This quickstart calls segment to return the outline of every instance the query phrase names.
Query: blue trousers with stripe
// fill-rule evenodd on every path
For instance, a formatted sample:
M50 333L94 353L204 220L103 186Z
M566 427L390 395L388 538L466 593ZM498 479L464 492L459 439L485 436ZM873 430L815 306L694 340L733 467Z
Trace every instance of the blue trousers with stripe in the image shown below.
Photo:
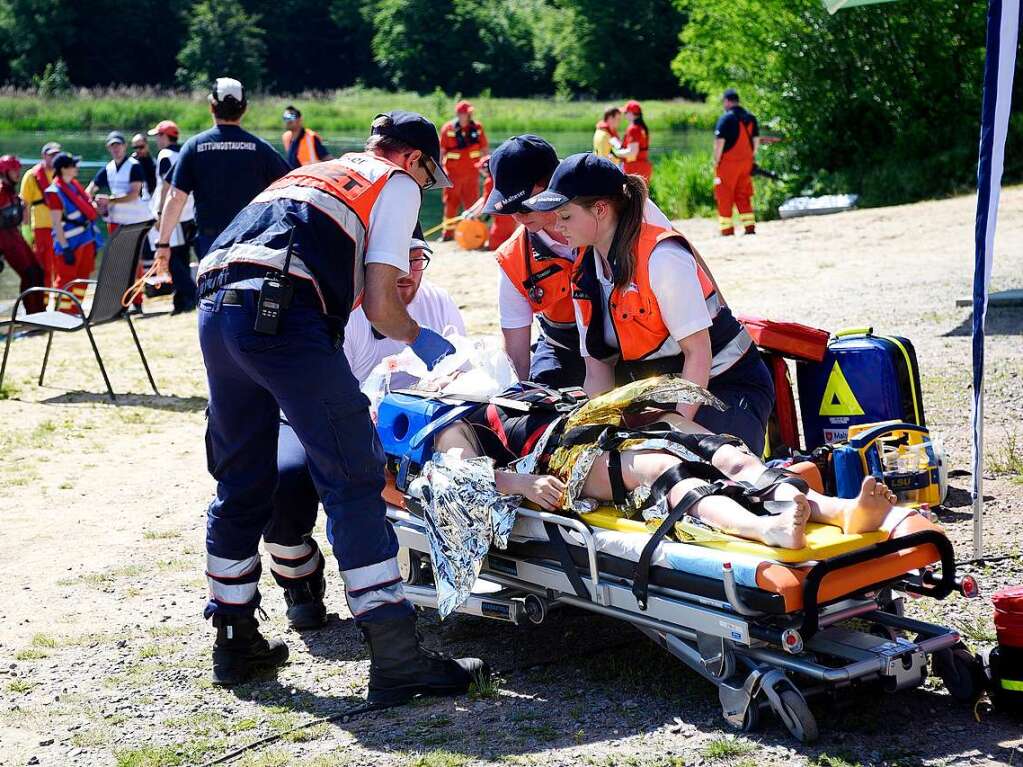
M261 535L270 520L277 477L279 414L283 411L306 453L311 477L326 510L350 609L358 621L378 621L408 615L413 609L404 596L396 560L397 541L380 495L384 482L384 455L368 412L368 401L360 392L340 344L319 307L297 295L295 303L284 313L278 335L264 335L254 332L257 293L251 290L234 291L238 300L225 304L225 290L199 301L199 336L209 384L209 410L206 442L208 467L217 482L217 496L208 509L206 568L211 595L204 614L252 614L259 602L258 582L261 571L258 548Z

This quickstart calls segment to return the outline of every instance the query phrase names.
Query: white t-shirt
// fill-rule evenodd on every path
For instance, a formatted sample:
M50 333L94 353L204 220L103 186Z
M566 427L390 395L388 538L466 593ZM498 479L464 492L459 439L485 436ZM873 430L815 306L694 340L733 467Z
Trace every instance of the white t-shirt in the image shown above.
M707 308L698 276L696 262L691 253L678 240L668 240L655 246L650 258L649 269L651 287L670 337L659 352L653 354L651 358L674 356L681 353L678 341L711 326L712 321ZM603 305L607 306L613 287L613 280L605 278L599 258L594 251L593 258L597 259L596 274L601 290ZM603 332L605 343L614 348L618 347L617 337L614 331L609 312L605 311ZM580 331L582 356L589 356L585 347L585 328L576 305L576 318Z
M353 373L361 385L375 366L388 356L400 353L407 346L403 342L388 338L379 339L373 336L372 327L360 306L351 314L346 327L343 348ZM410 316L421 326L442 333L450 326L460 335L465 335L465 325L457 306L449 294L443 289L432 285L424 279L414 299L407 307ZM408 253L407 240L405 247Z
M502 329L529 327L533 320L533 312L528 300L511 281L502 269L499 278L499 303L500 325ZM666 229L672 228L671 222L651 200L647 199L644 209L644 222ZM545 231L541 231L538 236L556 255L574 260L575 250L566 245L555 241Z
M407 174L395 174L385 184L370 213L365 263L379 263L392 265L407 274L409 270L409 244L419 216L421 201L421 191L417 183Z

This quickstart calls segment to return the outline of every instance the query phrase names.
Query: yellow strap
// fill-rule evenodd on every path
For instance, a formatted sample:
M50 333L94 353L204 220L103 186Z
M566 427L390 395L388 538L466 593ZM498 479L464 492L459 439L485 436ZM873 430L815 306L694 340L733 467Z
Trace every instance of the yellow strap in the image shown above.
M1002 679L1000 682L1002 689L1019 692L1023 692L1023 680L1018 680Z

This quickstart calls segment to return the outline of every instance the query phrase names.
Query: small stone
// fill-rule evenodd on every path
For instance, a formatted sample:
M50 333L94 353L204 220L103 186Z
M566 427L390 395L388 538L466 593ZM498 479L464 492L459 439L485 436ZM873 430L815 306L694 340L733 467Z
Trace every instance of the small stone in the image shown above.
M41 741L39 743L40 746L47 746L51 745L55 742L55 738L49 738Z
M27 761L27 765L36 765L40 764L39 760L37 756L33 756Z

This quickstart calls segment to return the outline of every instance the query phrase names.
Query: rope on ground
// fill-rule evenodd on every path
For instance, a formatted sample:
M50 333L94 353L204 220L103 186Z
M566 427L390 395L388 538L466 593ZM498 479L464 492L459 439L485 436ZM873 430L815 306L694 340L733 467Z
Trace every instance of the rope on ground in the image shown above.
M971 559L958 561L955 563L957 567L967 565L993 563L1012 560L1017 560L1023 558L1023 553L1018 553L1014 554L1010 554L994 556L983 556Z
M246 753L278 741L291 734L321 724L352 719L368 713L385 710L381 707L374 707L364 704L312 720L285 731L268 736L242 746L213 760L204 763L199 767L209 767L230 762ZM561 656L557 658L544 660L494 671L492 676L503 676L574 659L584 659L634 644L634 640L622 640L622 641L596 648L587 652Z

